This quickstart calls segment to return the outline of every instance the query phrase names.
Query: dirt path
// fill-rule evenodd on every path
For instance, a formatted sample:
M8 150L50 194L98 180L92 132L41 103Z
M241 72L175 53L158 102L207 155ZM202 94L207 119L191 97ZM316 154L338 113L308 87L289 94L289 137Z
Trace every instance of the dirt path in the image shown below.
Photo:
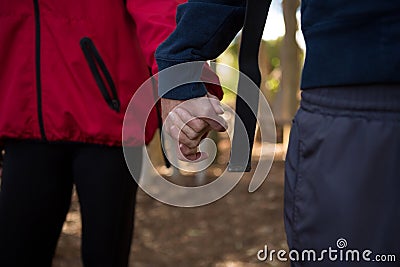
M173 266L192 267L210 266L221 267L264 266L289 266L289 263L282 263L276 260L272 262L258 262L256 253L266 245L271 249L286 249L283 221L283 162L275 162L267 180L255 193L248 193L247 188L250 176L246 175L235 189L226 196L218 201L203 207L195 208L176 208L161 203L153 199L140 190L137 197L136 224L131 257L131 267L154 267ZM62 234L54 263L54 267L81 267L79 251L80 241L80 228L78 206L75 198ZM188 181L194 177L183 176L179 178Z

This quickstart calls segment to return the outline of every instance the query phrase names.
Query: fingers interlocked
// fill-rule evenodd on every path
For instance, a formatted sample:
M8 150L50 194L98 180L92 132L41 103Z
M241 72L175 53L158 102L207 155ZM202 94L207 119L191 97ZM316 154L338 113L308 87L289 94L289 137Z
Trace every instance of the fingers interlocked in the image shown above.
M178 154L178 159L186 161L200 161L208 157L207 153L202 153L197 150L200 143L207 135L212 130L221 131L225 131L227 127L227 123L220 115L224 112L218 99L212 95L208 95L203 97L182 101L170 109L164 123L164 128L171 137L178 143L179 147L177 150ZM163 108L171 107L171 105L165 104L166 99L165 98ZM168 110L163 110L163 114L165 112Z

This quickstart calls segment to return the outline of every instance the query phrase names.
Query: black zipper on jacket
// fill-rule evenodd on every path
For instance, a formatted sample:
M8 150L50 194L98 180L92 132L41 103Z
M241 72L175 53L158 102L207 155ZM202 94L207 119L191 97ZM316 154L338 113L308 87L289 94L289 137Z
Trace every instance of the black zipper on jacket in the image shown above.
M81 48L88 63L89 67L102 94L109 107L119 113L120 109L120 103L115 85L109 72L104 62L95 46L90 38L84 36L80 42ZM106 84L101 75L100 71L101 71L108 85L109 89L108 91ZM111 96L109 91L111 91Z
M37 105L38 121L42 140L47 140L44 128L42 109L42 94L41 73L40 52L41 42L40 19L39 5L38 0L33 0L34 7L35 21L35 57L36 79L37 102Z

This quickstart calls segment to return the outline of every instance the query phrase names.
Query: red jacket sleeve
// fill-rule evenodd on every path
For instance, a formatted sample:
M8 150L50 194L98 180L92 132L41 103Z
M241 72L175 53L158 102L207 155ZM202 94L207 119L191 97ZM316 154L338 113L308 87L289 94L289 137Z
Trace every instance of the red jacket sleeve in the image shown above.
M187 2L183 0L127 0L126 4L128 12L130 13L136 25L139 42L145 56L146 62L154 74L158 71L154 57L154 53L158 45L168 37L171 32L175 29L176 24L175 19L177 6L182 3Z

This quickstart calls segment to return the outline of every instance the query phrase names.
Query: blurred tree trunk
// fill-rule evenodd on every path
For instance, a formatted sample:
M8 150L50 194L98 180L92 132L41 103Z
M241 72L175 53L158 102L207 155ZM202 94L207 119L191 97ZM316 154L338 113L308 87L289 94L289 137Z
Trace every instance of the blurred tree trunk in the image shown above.
M299 7L300 1L298 0L282 0L282 5L285 24L285 34L282 45L281 54L281 63L282 75L280 95L276 104L277 111L275 116L277 124L283 125L283 142L286 147L291 121L298 107L299 102L298 95L300 87L300 74L301 70L300 53L300 49L296 40L296 33L298 29L298 25L296 15L297 8Z
M269 56L267 52L267 44L265 41L261 41L259 51L259 66L261 74L261 78L260 89L270 104L273 97L273 96L267 85L267 81L268 75L271 71L271 68L268 63L269 61Z
M267 41L261 41L259 51L259 66L261 74L261 79L260 88L261 94L263 94L266 100L270 106L274 101L275 95L270 89L267 84L268 76L271 72L271 68L269 57L267 50ZM276 142L272 138L276 135L271 135L271 130L269 126L274 123L272 120L271 116L267 116L262 113L266 111L260 110L261 103L259 104L258 117L258 124L257 124L255 140L257 142ZM261 96L259 101L265 101ZM266 134L266 136L261 136L261 130L263 134Z

